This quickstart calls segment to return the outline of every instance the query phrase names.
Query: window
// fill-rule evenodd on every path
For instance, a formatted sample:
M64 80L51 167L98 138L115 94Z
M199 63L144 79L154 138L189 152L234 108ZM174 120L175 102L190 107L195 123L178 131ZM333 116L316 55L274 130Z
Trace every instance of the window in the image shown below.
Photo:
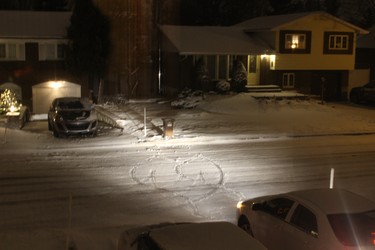
M280 53L287 53L306 54L310 53L311 47L311 31L288 30L281 30L279 34L280 36L279 43L279 47Z
M57 57L58 59L62 59L65 58L65 44L58 44L57 47Z
M4 44L0 44L0 58L6 58L6 45Z
M293 73L284 73L283 76L283 81L282 81L284 89L285 88L294 88L295 78L295 74Z
M347 35L330 35L329 38L329 49L336 50L347 50L349 45L349 36Z
M375 232L374 228L375 222L375 211L368 211L370 212L351 214L332 214L327 216L333 230L337 238L343 245L352 247L361 246L365 246L374 247L375 243Z
M349 32L325 32L324 35L324 54L353 54L353 44L354 34Z
M314 213L313 213L308 209L301 205L298 205L294 212L294 213L291 219L291 224L294 225L307 233L312 235L316 237L318 236L318 227L316 217Z
M285 219L291 207L294 203L295 202L286 198L278 198L265 202L262 210L274 216L278 217L282 219Z
M306 35L304 34L286 34L285 37L285 49L305 49L306 47Z
M63 44L59 44L51 42L52 43L45 43L39 44L39 56L40 60L60 60L65 58L65 45Z
M17 60L23 58L24 46L23 44L11 43L0 43L0 59L5 60Z

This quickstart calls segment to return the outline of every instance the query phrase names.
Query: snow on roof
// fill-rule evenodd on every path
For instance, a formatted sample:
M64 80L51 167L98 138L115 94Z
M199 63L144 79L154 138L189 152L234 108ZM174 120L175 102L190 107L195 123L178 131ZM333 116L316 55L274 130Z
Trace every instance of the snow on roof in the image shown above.
M280 15L268 16L264 16L253 18L249 20L239 23L235 25L234 26L246 28L246 30L271 30L279 26L281 26L301 18L311 15L311 12L305 12L301 13L289 14Z
M51 12L29 11L0 11L0 37L3 38L66 38L66 29L70 24L71 12Z
M215 26L185 26L161 25L160 28L163 33L174 46L179 53L184 55L195 54L208 55L206 54L217 55L238 55L261 54L268 53L273 50L257 37L246 34L242 28Z
M270 31L272 30L279 29L283 26L289 24L298 20L299 19L307 17L307 16L316 15L332 19L336 21L353 29L357 32L363 34L367 34L368 31L354 25L334 16L322 11L316 11L314 12L305 12L290 14L267 16L257 17L241 23L235 25L235 27L241 27L248 31L266 30Z

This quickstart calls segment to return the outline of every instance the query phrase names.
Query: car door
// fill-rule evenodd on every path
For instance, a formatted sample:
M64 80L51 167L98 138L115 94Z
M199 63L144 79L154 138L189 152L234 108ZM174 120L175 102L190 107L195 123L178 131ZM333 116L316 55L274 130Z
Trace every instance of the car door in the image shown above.
M289 222L284 228L285 237L287 240L285 243L285 249L296 250L304 249L305 250L313 249L314 250L319 250L319 230L317 216L312 210L298 203L293 210L290 218L288 218Z
M251 223L254 236L257 239L263 244L270 250L275 249L285 249L279 247L284 245L285 236L284 238L283 228L286 224L285 220L294 203L294 201L290 199L282 197L278 197L267 201L262 204L262 208L256 211L253 220L249 223Z

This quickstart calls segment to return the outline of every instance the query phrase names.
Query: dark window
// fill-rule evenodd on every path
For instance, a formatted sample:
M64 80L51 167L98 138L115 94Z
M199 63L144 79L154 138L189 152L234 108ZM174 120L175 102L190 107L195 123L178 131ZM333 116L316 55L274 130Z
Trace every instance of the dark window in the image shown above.
M298 205L291 219L291 223L304 231L312 235L317 236L318 236L318 227L316 217L314 213L313 213L308 209L301 205Z
M282 30L281 32L280 30L280 40L279 47L280 53L299 54L309 54L311 50L311 31L286 30Z
M327 216L333 230L336 236L341 243L346 246L375 246L375 211L370 211L372 212L353 214L335 214Z
M275 198L277 199L270 200L264 203L263 207L263 211L268 213L272 215L280 218L285 219L291 207L294 203L295 202L291 200L286 198Z
M58 44L57 47L57 57L58 59L62 59L65 58L65 45L63 44Z
M354 34L349 32L325 32L324 35L324 54L353 54L353 44Z
M6 58L6 45L4 44L0 44L0 58Z

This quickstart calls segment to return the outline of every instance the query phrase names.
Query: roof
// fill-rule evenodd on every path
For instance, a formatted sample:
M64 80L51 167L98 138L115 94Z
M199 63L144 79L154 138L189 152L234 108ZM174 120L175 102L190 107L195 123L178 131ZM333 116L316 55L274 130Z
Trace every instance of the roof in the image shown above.
M362 34L366 34L369 32L361 28L336 17L325 12L319 11L314 12L305 12L290 14L267 16L257 17L240 23L235 25L237 27L241 27L248 31L256 31L265 30L270 31L279 29L286 25L290 24L299 20L300 19L310 16L317 15L332 19L344 25L353 29L358 33Z
M310 190L306 190L290 192L289 195L300 199L308 202L316 207L317 207L327 214L348 213L355 213L368 211L375 210L375 203L359 195L343 189L314 189Z
M173 45L175 49L182 55L200 54L203 55L239 55L260 54L264 54L273 50L257 37L246 34L242 28L215 26L185 26L161 25L160 28L163 33Z
M221 250L232 249L243 250L247 249L258 250L264 250L266 248L240 228L228 222L208 222L204 223L195 223L181 224L173 226L169 226L156 229L150 232L149 235L157 242L161 249L169 249L180 250L185 249L206 250L210 249Z
M357 48L363 49L361 48L367 48L371 49L375 48L375 26L374 26L369 29L369 34L365 35L362 35L358 37L357 42Z
M71 12L52 12L30 11L0 11L0 38L63 38L67 37L66 30L70 23Z

